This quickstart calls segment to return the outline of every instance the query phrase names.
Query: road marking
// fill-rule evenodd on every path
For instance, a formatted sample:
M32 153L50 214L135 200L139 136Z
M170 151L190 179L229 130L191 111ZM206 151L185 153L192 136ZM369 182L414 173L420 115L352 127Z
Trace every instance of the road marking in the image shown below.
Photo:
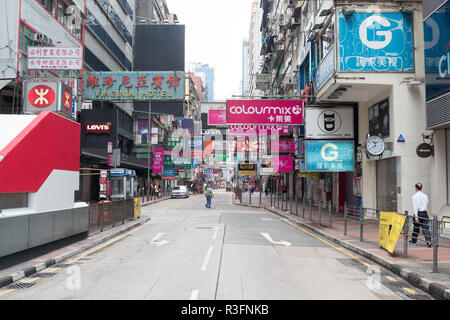
M191 300L197 300L199 292L199 290L194 290L191 292L190 299Z
M274 241L268 233L259 233L264 237L270 242L274 244L277 244L287 246L291 246L291 243L286 241L277 241L279 242Z
M159 241L158 240L165 235L167 234L165 233L158 233L151 241L152 244L154 244L159 247L160 246L164 245L169 243L170 242L165 240Z
M277 218L302 231L315 238L331 247L340 252L348 256L356 261L373 270L376 272L380 272L381 271L377 269L371 265L365 262L353 255L349 253L342 249L335 246L329 242L304 229L294 224L289 221L278 216L272 213L266 209L264 209L266 212Z
M415 293L417 292L409 288L403 287L402 289L407 292L413 295L417 294Z
M0 297L7 294L12 292L16 290L14 289L8 289L10 290L0 291Z
M44 271L46 272L44 273L53 273L62 269L58 267L55 268L51 268L43 270Z
M37 278L27 278L20 281L23 283L32 283L41 278L39 278L35 277Z
M215 227L215 230L213 235L213 239L216 239L217 234L218 230L218 227Z
M390 276L385 276L389 281L393 282L397 282L397 280Z
M205 271L207 268L207 266L209 262L212 252L213 248L214 247L210 246L203 262L203 264L201 268L201 271Z
M126 233L123 235L104 244L97 248L87 252L87 253L83 254L76 258L66 263L68 264L72 264L77 261L88 256L105 248L109 246L138 231L156 221L168 215L168 212L164 214L143 224L142 226L136 228L131 231Z
M269 218L261 218L261 221L275 221L273 219Z

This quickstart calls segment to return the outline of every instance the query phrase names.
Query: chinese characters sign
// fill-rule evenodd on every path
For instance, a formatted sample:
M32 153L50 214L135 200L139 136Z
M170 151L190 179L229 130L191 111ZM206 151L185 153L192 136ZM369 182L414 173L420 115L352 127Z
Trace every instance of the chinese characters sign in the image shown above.
M154 148L153 159L152 168L152 172L155 173L162 173L163 167L163 157L164 149L162 148Z
M410 72L414 71L414 57L412 27L412 15L398 12L370 13L357 12L350 16L339 15L339 56L340 70L352 72L358 71L373 72L383 72L387 71L402 72Z
M329 172L354 171L354 145L353 141L305 141L306 157L306 171Z
M166 71L156 72L139 72L128 71L124 72L86 72L83 76L83 98L87 100L120 100L124 101L143 100L163 101L166 100L184 100L185 88L185 77L184 72L170 72Z
M303 102L295 100L227 100L227 124L257 124L290 125L296 125L303 124Z
M83 65L82 60L82 56L83 52L81 48L70 48L36 47L29 47L27 52L28 56L28 69L35 69L74 70L81 70Z
M226 125L226 110L209 110L208 113L208 125Z
M279 134L285 135L289 134L289 126L283 125L284 126L278 125L263 125L259 126L253 125L230 125L227 133L231 135L255 135L262 134L281 135Z

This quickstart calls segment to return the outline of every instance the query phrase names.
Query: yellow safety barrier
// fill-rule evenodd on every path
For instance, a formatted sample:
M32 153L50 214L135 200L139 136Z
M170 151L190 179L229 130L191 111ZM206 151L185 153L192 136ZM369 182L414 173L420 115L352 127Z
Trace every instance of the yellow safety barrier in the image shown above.
M141 216L141 199L139 197L135 197L137 198L134 198L134 219L142 217Z
M394 212L385 212L381 211L380 214L379 237L379 245L384 248L391 253L393 253L395 247L404 225L406 218L405 216Z

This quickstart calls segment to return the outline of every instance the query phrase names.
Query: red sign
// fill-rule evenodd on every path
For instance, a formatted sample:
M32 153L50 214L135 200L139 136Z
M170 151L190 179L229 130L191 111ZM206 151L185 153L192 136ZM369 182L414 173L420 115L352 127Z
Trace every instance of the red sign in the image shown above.
M63 92L63 105L66 110L71 111L72 105L72 93L69 89L65 89Z
M34 106L38 108L46 108L53 104L55 100L56 95L53 89L48 86L44 85L39 85L35 87L34 87L29 91L28 98L29 102Z
M298 125L303 124L303 102L296 100L227 100L227 124L258 124L281 125Z
M102 133L110 134L112 126L112 123L110 122L102 123L98 122L92 123L94 122L90 123L84 123L86 135L87 134L104 134Z
M272 140L271 143L271 152L295 152L295 141L293 140Z

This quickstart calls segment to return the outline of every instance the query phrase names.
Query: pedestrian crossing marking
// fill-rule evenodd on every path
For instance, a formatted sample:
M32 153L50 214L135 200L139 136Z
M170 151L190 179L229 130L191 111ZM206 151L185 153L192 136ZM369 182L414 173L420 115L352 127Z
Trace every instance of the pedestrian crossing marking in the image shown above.
M409 288L404 287L403 290L413 295L417 294L416 293L415 291Z
M397 282L397 280L390 276L385 276L389 281L393 282Z

